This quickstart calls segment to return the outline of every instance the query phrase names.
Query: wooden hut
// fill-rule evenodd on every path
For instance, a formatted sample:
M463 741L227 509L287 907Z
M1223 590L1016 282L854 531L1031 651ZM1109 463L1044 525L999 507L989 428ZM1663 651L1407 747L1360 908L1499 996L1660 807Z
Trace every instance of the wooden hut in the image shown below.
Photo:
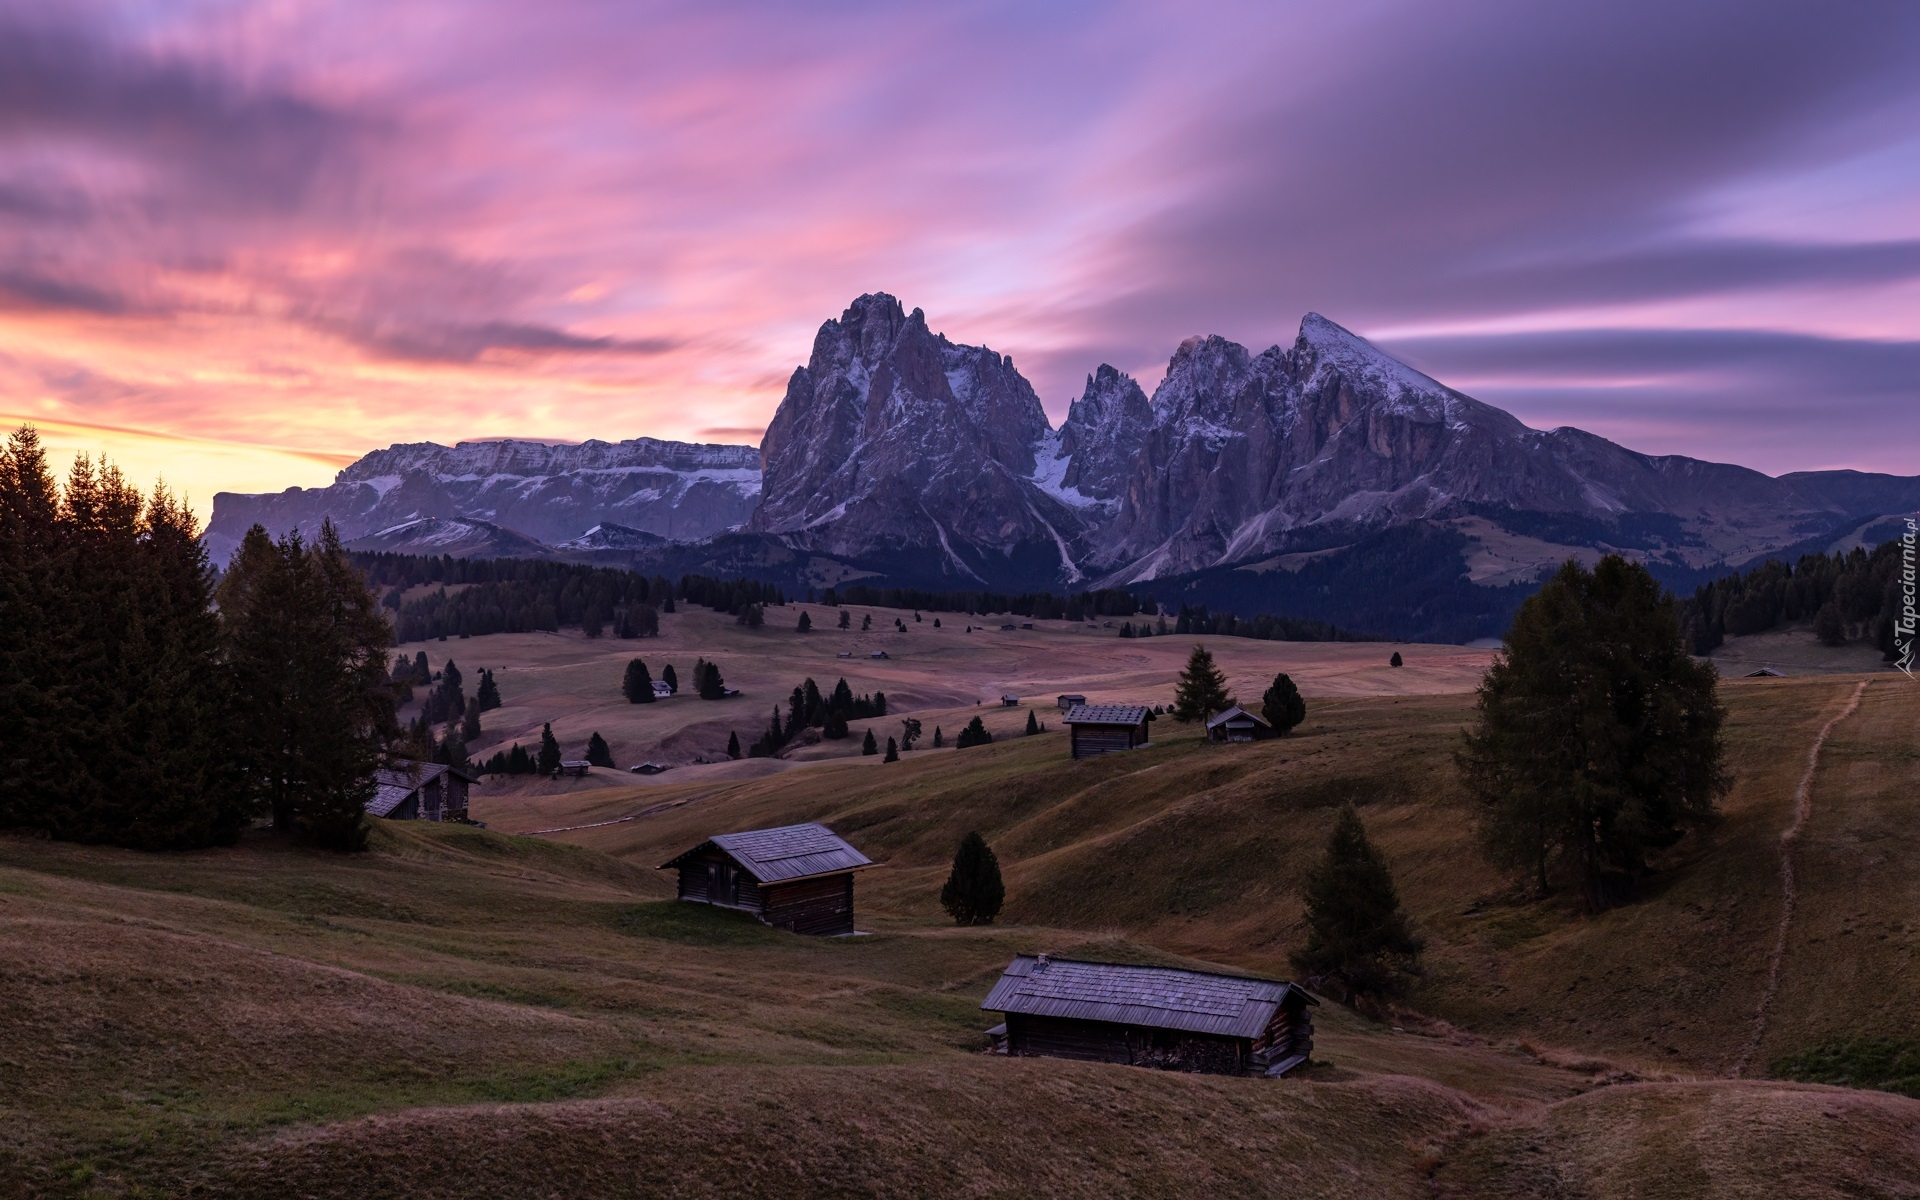
M980 1006L1004 1014L1004 1024L988 1031L994 1050L1011 1055L1070 1058L1203 1073L1281 1076L1309 1059L1312 1047L1311 1009L1319 1001L1289 982L1199 972L1022 955L1013 960Z
M479 780L461 768L440 764L407 761L393 768L383 768L375 772L376 789L367 806L368 815L397 820L462 821L468 820L469 787Z
M1086 704L1087 698L1084 694L1068 693L1057 696L1057 706L1063 712L1070 711L1073 707Z
M1271 735L1272 727L1264 718L1239 706L1235 705L1206 720L1207 737L1213 742L1249 742Z
M853 874L874 864L869 859L822 825L810 823L715 836L660 866L679 871L678 895L681 900L729 907L753 913L765 923L801 934L833 935L854 933Z
M1148 726L1151 720L1150 708L1139 705L1093 705L1079 704L1068 710L1063 720L1070 728L1071 757L1078 759L1131 750L1150 744Z

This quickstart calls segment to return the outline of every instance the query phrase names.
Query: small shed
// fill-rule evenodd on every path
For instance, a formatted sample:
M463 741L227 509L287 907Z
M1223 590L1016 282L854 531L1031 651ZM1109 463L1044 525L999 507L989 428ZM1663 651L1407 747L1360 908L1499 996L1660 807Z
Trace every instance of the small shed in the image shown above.
M1070 729L1071 757L1078 759L1131 750L1149 745L1150 708L1142 705L1095 705L1079 704L1069 709L1063 719Z
M1774 678L1785 677L1785 673L1770 666L1763 666L1758 669L1745 674L1744 678Z
M1006 707L1017 707L1020 702L1020 697L1016 694L1008 693L1002 695L1000 699L1001 704Z
M651 681L651 690L656 700L669 698L674 694L672 689L666 681L657 679Z
M660 866L679 871L678 896L681 900L733 908L753 913L767 924L804 934L833 935L854 933L853 874L873 865L871 860L822 825L809 823L715 836Z
M891 656L884 649L872 651L869 656L871 659L887 659Z
M1062 712L1070 711L1073 707L1086 704L1087 700L1085 695L1068 693L1057 696L1057 706Z
M468 819L469 787L479 780L463 769L442 764L409 761L375 771L376 791L367 804L368 815L397 820L464 821Z
M1235 705L1206 720L1206 730L1209 740L1216 742L1249 742L1271 734L1273 728L1264 718L1239 706Z
M589 760L562 760L558 774L564 776L574 776L583 777L589 775L592 765Z
M1004 1024L988 1031L994 1051L1011 1055L1070 1058L1203 1073L1280 1076L1308 1060L1312 1049L1311 1007L1319 1005L1314 997L1289 982L1183 970L1052 958L1042 955L1015 957L983 1002L982 1009L1004 1013Z

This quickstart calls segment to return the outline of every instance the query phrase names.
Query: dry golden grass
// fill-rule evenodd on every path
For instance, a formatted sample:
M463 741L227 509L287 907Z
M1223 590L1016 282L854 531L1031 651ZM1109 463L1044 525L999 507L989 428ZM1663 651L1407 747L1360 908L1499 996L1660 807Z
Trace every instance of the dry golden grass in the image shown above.
M1076 765L1056 732L975 749L803 764L730 764L597 788L532 782L475 793L490 830L381 823L372 853L339 859L252 837L233 849L163 857L0 837L0 1194L400 1195L747 1194L1565 1195L1900 1195L1920 1173L1920 1101L1820 1087L1716 1080L1747 1034L1780 911L1777 846L1812 734L1853 690L1850 677L1729 683L1730 747L1738 780L1720 829L1678 847L1640 903L1596 918L1518 897L1473 851L1469 812L1447 759L1471 701L1437 665L1427 694L1362 695L1373 667L1338 646L1306 668L1311 718L1292 738L1214 748L1164 722L1152 750ZM1315 1068L1290 1081L1203 1079L1095 1065L982 1057L978 1000L1011 954L1038 950L1127 960L1217 963L1281 974L1300 937L1298 888L1341 802L1358 804L1429 944L1428 971L1397 1028L1322 1008ZM1799 850L1800 906L1761 1063L1843 1033L1905 1034L1918 1018L1914 809L1920 694L1882 675L1828 743ZM860 877L861 939L797 939L730 913L675 903L657 863L713 832L807 819L826 820L885 865ZM1010 894L1002 925L962 930L945 923L933 901L955 842L969 828L984 831L1001 855ZM1026 656L1068 682L1063 632L963 654ZM1239 687L1299 647L1222 641ZM666 804L651 816L541 840L501 832L612 819ZM611 648L577 640L554 649L553 680ZM1170 680L1186 642L1118 642L1161 655Z

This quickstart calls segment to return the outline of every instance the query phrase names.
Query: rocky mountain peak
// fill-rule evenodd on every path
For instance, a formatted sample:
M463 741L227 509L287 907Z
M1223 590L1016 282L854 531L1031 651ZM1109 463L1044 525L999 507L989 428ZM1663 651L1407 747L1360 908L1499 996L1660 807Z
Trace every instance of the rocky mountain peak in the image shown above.
M1142 441L1153 420L1152 404L1134 378L1104 363L1088 377L1082 396L1072 404L1059 432L1056 455L1069 460L1061 482L1066 487L1098 500L1116 498L1124 488Z

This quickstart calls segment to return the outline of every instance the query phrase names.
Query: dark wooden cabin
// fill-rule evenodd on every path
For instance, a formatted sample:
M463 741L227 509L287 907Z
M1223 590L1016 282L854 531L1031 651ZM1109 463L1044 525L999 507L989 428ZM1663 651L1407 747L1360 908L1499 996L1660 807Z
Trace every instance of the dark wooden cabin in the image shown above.
M1150 708L1138 705L1093 705L1079 704L1069 709L1063 719L1070 729L1071 756L1076 759L1132 750L1149 744Z
M1206 722L1207 737L1213 742L1249 742L1272 735L1272 725L1263 718L1239 706L1235 705L1209 718Z
M660 867L679 871L678 895L681 900L729 907L753 913L765 923L801 934L836 935L854 933L854 873L873 865L869 859L822 825L808 824L716 835Z
M375 772L376 786L374 795L367 803L367 813L372 816L398 820L463 821L468 819L469 787L478 780L462 769L442 764L407 762L393 768L384 768Z
M1004 1024L988 1031L995 1051L1012 1055L1070 1058L1203 1073L1281 1076L1309 1059L1312 1047L1311 1009L1319 1001L1292 983L1184 970L1069 960L1021 955L1010 964L980 1007L1005 1014Z

